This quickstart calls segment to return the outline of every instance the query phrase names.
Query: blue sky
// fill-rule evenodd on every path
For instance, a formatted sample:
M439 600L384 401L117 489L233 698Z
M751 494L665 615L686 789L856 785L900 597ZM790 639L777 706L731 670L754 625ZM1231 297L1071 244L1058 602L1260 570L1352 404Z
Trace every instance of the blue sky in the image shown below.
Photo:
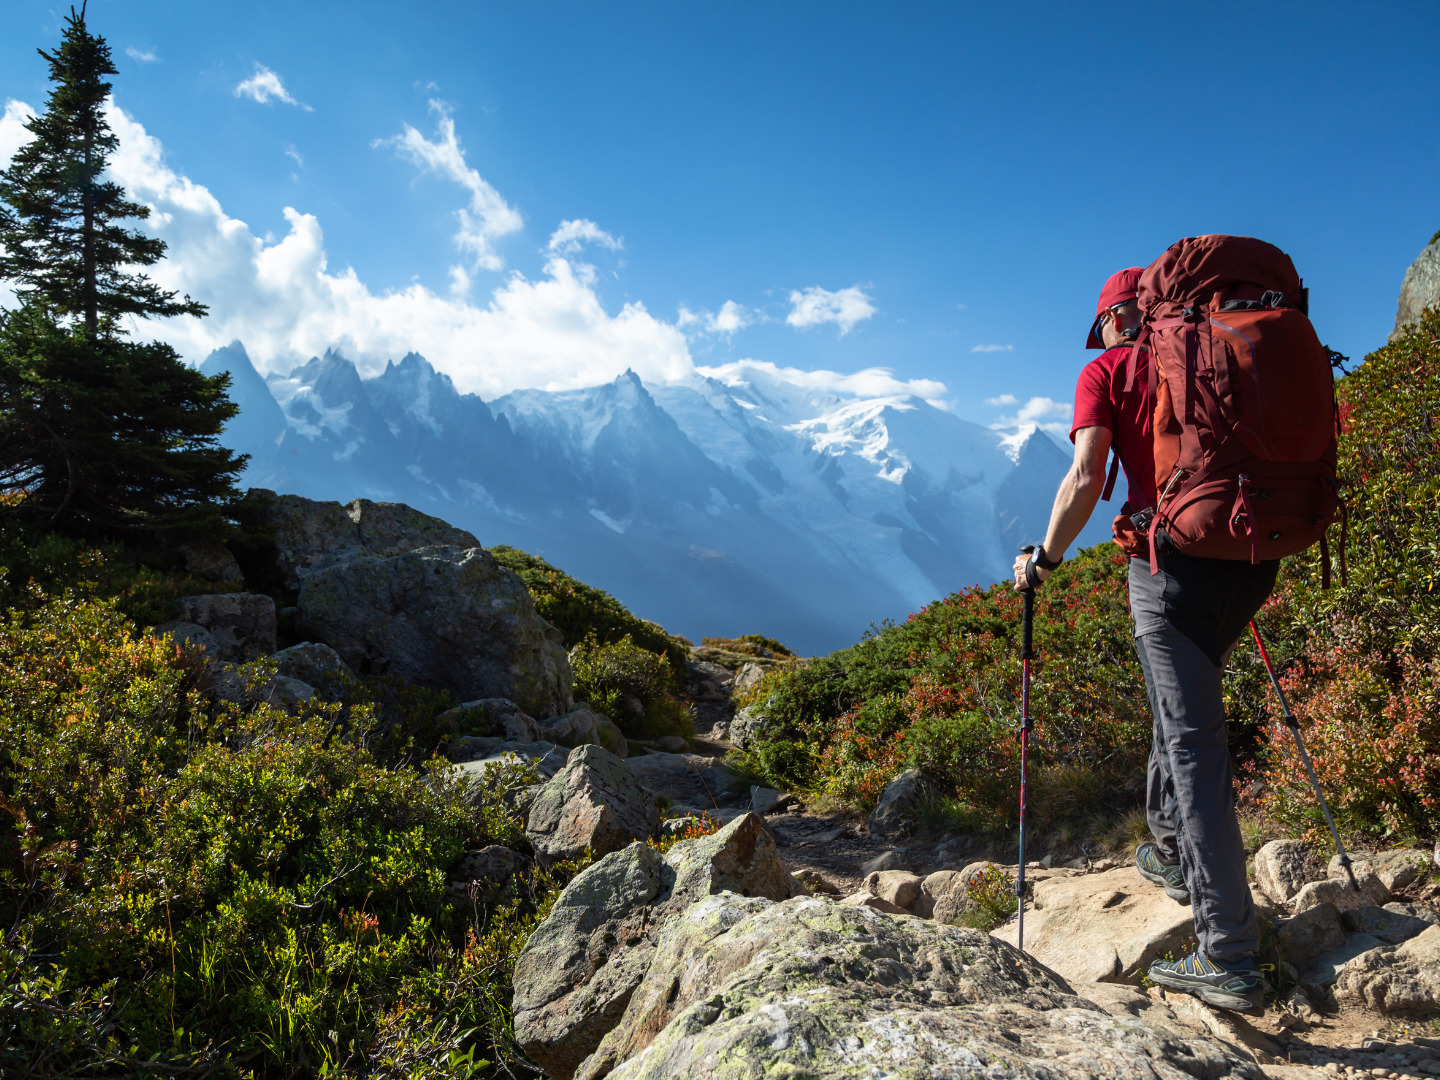
M521 384L567 386L615 374L631 361L642 374L749 359L848 373L881 366L987 424L1016 411L985 400L1070 399L1097 290L1112 269L1147 262L1178 237L1206 232L1250 233L1283 246L1306 278L1321 339L1356 357L1384 342L1404 269L1440 226L1440 10L1433 4L1163 4L745 3L248 3L91 0L90 27L109 38L122 72L114 83L132 159L122 172L170 218L157 226L184 265L166 272L214 308L210 328L167 331L189 355L217 336L242 336L263 366L283 367L330 335L371 365L408 336L464 386L489 394ZM56 44L65 6L8 0L0 57L0 101L41 105L47 84L35 47ZM1030 415L1062 421L1041 402Z

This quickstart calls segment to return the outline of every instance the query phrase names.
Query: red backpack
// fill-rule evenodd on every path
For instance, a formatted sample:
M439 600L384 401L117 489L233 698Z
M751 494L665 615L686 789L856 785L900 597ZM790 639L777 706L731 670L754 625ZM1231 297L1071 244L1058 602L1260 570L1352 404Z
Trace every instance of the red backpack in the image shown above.
M1138 302L1145 320L1130 356L1127 391L1143 378L1152 407L1158 505L1133 516L1139 544L1162 535L1177 550L1194 556L1255 562L1283 557L1322 543L1322 574L1328 586L1329 560L1325 531L1343 510L1336 477L1337 419L1330 357L1307 318L1308 296L1290 258L1273 245L1248 237L1213 235L1179 240L1146 269L1139 283ZM1149 543L1152 572L1158 572L1155 543Z

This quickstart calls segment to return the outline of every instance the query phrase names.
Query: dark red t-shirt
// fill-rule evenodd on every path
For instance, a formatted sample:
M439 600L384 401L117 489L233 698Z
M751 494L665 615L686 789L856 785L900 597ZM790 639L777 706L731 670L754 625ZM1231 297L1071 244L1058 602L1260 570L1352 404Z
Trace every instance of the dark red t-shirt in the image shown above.
M1130 514L1155 505L1156 491L1151 416L1146 404L1146 391L1143 379L1137 379L1134 388L1127 394L1124 389L1132 346L1123 344L1107 350L1086 365L1078 379L1075 395L1071 441L1080 428L1100 426L1110 431L1128 483L1129 495L1119 513Z

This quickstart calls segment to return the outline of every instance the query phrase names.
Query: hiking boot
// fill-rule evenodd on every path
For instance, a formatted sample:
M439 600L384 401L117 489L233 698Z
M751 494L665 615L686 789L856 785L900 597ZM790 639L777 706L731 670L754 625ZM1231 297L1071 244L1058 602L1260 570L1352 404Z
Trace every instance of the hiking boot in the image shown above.
M1169 863L1162 858L1158 845L1152 841L1146 841L1138 846L1135 853L1136 864L1140 874L1148 880L1163 887L1170 898L1183 905L1189 905L1191 901L1190 894L1183 877L1179 862Z
M1233 1011L1258 1011L1263 1009L1264 995L1268 987L1263 975L1248 962L1241 966L1223 967L1207 959L1198 950L1178 961L1155 960L1147 970L1150 981L1161 986L1191 994L1210 1006Z

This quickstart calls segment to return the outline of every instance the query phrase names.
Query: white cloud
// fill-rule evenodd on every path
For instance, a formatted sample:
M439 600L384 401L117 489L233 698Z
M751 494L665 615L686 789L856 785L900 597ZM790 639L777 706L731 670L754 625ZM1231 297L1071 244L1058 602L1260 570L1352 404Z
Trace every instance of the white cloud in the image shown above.
M1002 442L1009 453L1014 456L1028 437L1038 429L1055 435L1069 437L1072 404L1068 402L1058 402L1048 397L1030 397L1012 416L1002 416L990 425L991 429L1002 433ZM998 398L987 400L986 404L1013 404L1017 400L1013 395L1005 394Z
M683 305L679 309L677 325L681 327L693 327L700 332L730 336L742 329L764 319L758 313L748 309L732 300L726 300L717 314L707 310L693 311Z
M971 353L992 353L1013 351L1013 345L1009 344L977 344L970 349Z
M144 63L153 63L158 61L158 55L154 49L141 49L131 46L125 49L126 55L132 59Z
M437 137L431 141L407 123L399 136L374 142L375 147L390 147L422 171L448 178L470 192L469 206L455 211L459 226L454 241L457 247L471 256L473 267L491 270L500 270L505 264L492 245L498 238L519 231L523 226L523 218L476 170L468 165L456 134L454 121L447 103L432 99L428 104L437 117Z
M0 116L0 162L7 164L18 150L34 138L25 127L25 123L35 115L34 111L28 104L14 99L6 100L4 111Z
M290 144L285 151L286 156L290 157L294 161L298 167L304 167L304 162L302 156L294 144Z
M623 248L623 242L602 229L595 223L587 219L564 220L551 236L548 245L548 251L553 254L568 255L577 254L585 244L597 244L615 252Z
M284 208L288 230L275 241L258 235L244 222L228 216L211 191L169 168L161 145L142 125L112 104L106 114L119 139L110 174L153 211L146 227L168 243L167 258L150 270L159 283L210 305L211 316L146 322L135 327L136 335L168 341L192 362L239 337L262 372L285 371L334 345L368 376L413 348L454 379L459 388L489 398L520 388L562 389L596 385L632 368L646 380L663 381L685 377L694 371L684 336L675 326L655 318L636 302L613 314L605 309L578 266L560 255L550 258L538 279L512 273L480 304L461 296L438 294L418 284L383 294L372 292L351 268L330 268L319 221L312 215ZM0 137L14 126L12 115L27 115L27 107L17 104L0 124Z
M307 111L314 111L311 107L300 102L291 95L278 74L258 62L251 77L238 84L233 91L236 97L248 97L260 104L268 104L275 101L299 107Z
M701 374L731 386L749 382L758 374L767 382L779 381L803 390L864 398L907 396L919 397L940 408L948 408L943 399L948 390L944 383L927 379L902 380L896 377L890 369L872 368L849 374L825 370L807 370L790 367L779 367L772 362L744 359L722 365L696 368Z
M996 397L984 399L984 404L988 406L995 407L1008 406L1018 404L1018 400L1014 395L1006 393Z
M791 292L789 299L793 308L786 319L787 323L798 328L832 322L839 326L841 335L848 333L855 324L874 315L878 309L873 305L873 298L868 296L859 285L832 291L816 286Z

